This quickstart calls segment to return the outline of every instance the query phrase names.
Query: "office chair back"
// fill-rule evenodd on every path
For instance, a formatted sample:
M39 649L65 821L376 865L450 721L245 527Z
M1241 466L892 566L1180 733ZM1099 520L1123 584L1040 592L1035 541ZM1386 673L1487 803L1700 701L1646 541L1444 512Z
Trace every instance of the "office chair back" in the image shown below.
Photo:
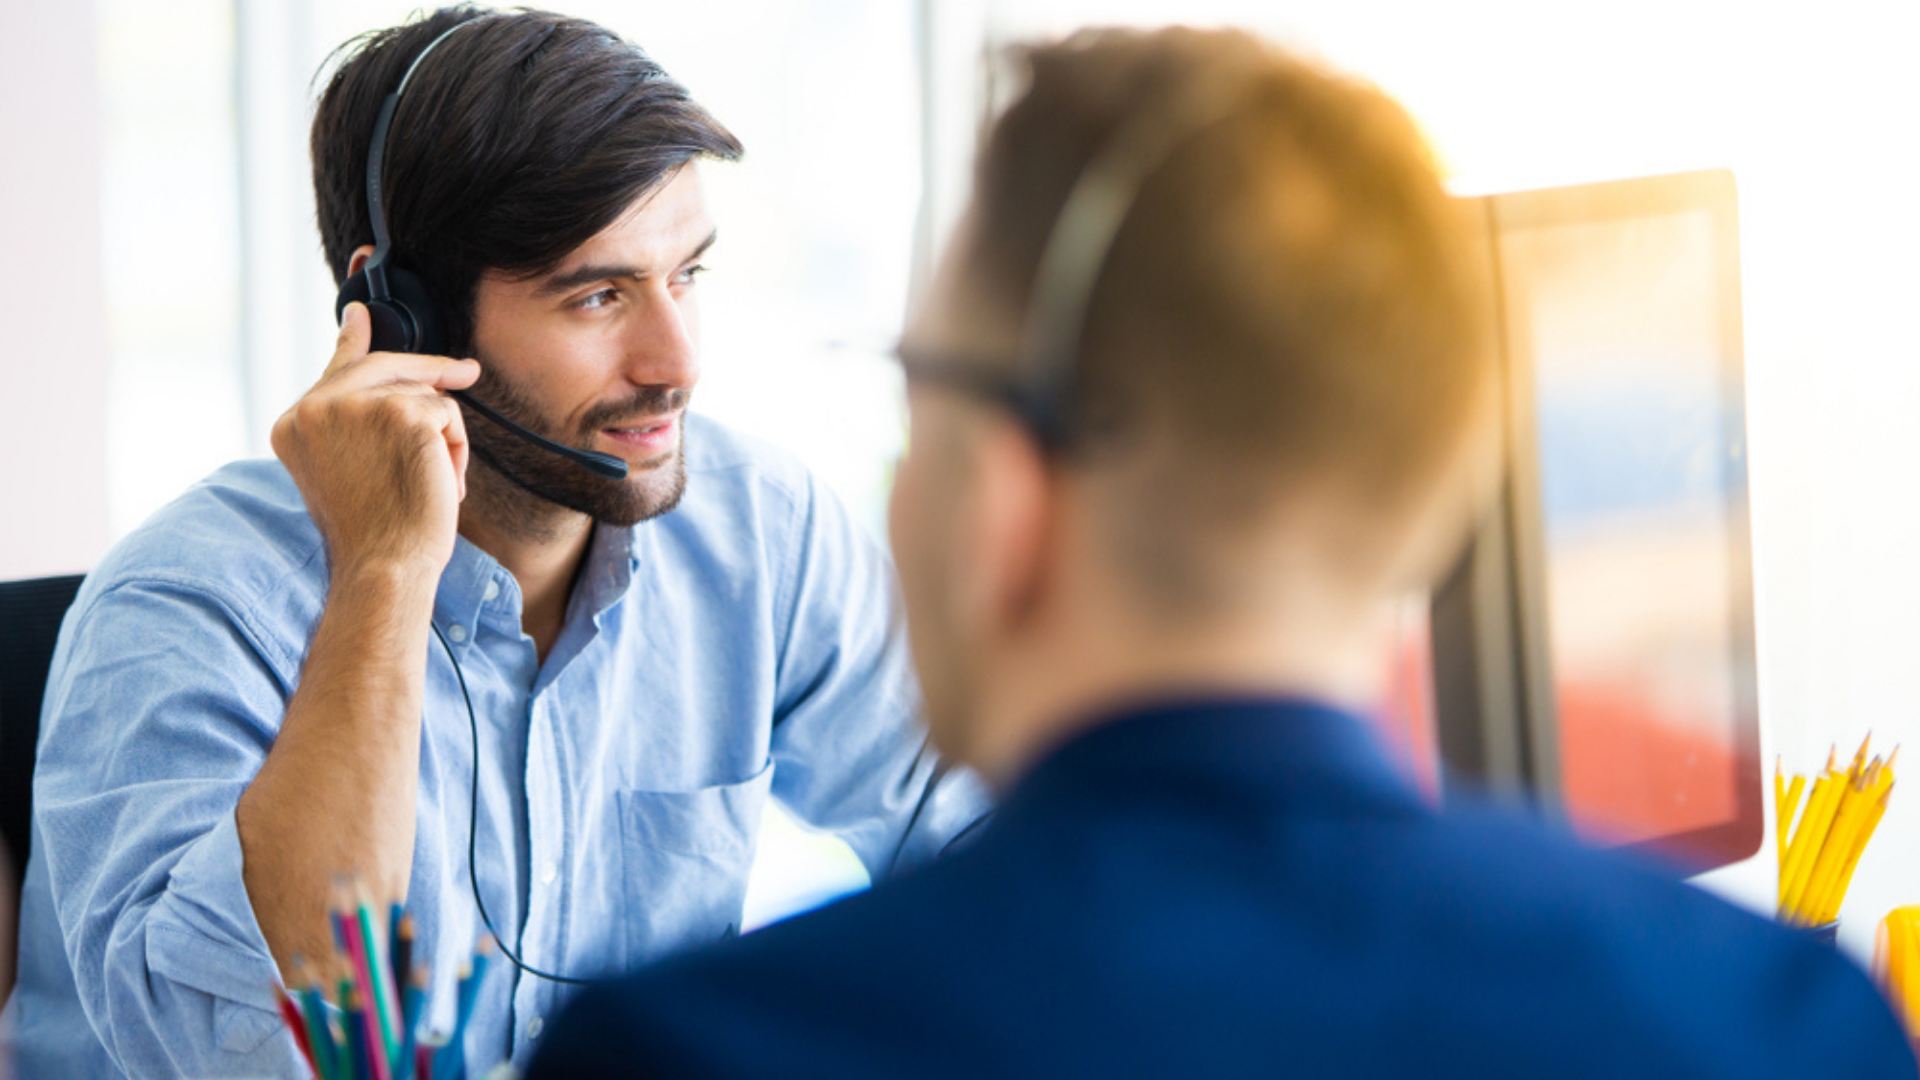
M13 862L14 882L20 882L31 843L31 784L41 705L58 630L83 578L76 575L0 583L0 835Z
M4 840L4 858L0 858L0 960L0 1003L9 998L15 979L14 951L19 895L31 842L31 788L41 706L58 631L83 579L78 575L0 583L0 840Z

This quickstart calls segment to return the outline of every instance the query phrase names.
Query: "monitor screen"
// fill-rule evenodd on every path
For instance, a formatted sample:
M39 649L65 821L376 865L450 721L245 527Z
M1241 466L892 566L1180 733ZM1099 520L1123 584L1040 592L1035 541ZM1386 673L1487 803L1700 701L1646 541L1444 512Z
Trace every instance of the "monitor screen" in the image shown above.
M1544 575L1542 601L1565 804L1576 828L1605 842L1637 842L1709 828L1736 818L1740 771L1753 763L1736 761L1743 705L1739 688L1752 659L1736 636L1733 614L1751 608L1744 548L1745 484L1737 400L1730 400L1719 320L1716 222L1710 210L1692 210L1502 229L1497 238L1511 348L1530 359Z
M1480 614L1469 652L1508 652L1504 665L1478 657L1480 671L1509 671L1518 770L1539 802L1562 811L1582 835L1599 843L1644 846L1701 868L1744 858L1759 848L1763 794L1756 710L1736 213L1731 175L1715 171L1492 196L1486 199L1509 402L1509 476L1504 506L1488 527L1504 534L1480 540L1479 581L1479 606L1508 606L1504 622ZM1436 634L1459 627L1436 607ZM1473 707L1502 700L1482 692Z

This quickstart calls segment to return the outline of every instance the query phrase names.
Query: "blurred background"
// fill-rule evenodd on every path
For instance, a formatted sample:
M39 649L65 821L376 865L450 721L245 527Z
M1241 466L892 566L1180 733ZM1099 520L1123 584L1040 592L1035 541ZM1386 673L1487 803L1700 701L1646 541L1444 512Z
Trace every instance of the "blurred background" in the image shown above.
M1478 193L1721 165L1739 179L1763 751L1804 773L1872 728L1877 745L1920 740L1920 632L1906 606L1920 599L1919 506L1908 479L1920 456L1920 353L1911 324L1920 306L1920 208L1915 199L1920 5L1850 0L1812 6L1668 0L1573 6L1518 0L1003 0L703 0L699 4L580 0L561 5L640 43L746 142L744 162L707 170L723 238L704 281L705 373L695 406L801 454L877 532L904 423L898 381L883 357L963 200L976 125L1009 91L994 48L1096 22L1245 24L1380 85L1415 114L1459 191ZM316 72L331 49L359 32L405 19L418 5L390 0L6 0L0 20L11 58L0 74L0 384L0 580L87 569L117 537L226 460L266 454L269 424L317 375L331 349L333 287L317 252L305 143ZM1883 911L1920 899L1920 795L1897 796L1849 897L1842 938L1863 952ZM776 821L750 903L760 919L860 883L847 858ZM1774 863L1770 846L1723 885L1733 896L1767 907Z

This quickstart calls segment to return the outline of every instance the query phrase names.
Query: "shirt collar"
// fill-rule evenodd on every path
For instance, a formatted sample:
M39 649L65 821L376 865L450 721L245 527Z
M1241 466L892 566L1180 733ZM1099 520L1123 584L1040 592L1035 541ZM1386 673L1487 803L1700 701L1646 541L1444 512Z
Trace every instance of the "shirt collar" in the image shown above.
M1000 816L1016 813L1015 806L1036 806L1092 790L1166 793L1199 786L1222 797L1244 797L1277 806L1330 809L1392 806L1423 813L1422 798L1382 752L1366 720L1324 703L1299 698L1218 696L1154 704L1116 711L1043 756L1015 785Z
M639 564L638 527L596 524L569 606L569 621L579 615L584 615L596 621L626 595Z
M441 575L435 603L434 621L457 650L472 639L475 625L491 615L510 619L517 625L523 602L516 579L490 555L465 537L457 535L453 553ZM568 623L583 614L598 623L600 617L624 597L640 564L638 528L595 525L568 607Z
M522 600L517 581L489 554L463 536L456 535L453 553L442 573L436 594L433 621L454 647L459 650L472 640L474 628L487 614L488 605L517 622Z

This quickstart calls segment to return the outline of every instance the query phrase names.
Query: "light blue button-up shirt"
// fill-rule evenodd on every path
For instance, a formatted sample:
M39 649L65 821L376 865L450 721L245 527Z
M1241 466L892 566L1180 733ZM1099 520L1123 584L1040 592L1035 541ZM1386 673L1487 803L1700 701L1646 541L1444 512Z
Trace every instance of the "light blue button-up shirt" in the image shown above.
M688 490L678 510L632 529L597 528L559 636L543 664L522 628L516 579L463 538L441 578L433 614L463 668L479 723L478 767L453 669L438 643L420 642L428 675L410 903L433 978L430 1013L439 1029L451 1027L455 975L482 932L468 876L469 796L478 775L477 883L496 926L530 965L569 975L606 973L735 931L763 808L770 793L806 822L844 837L875 877L936 854L986 810L984 790L966 774L944 772L923 739L887 558L830 494L791 459L696 416L687 423ZM221 469L124 540L88 578L63 627L47 691L34 789L34 841L24 889L18 986L5 1016L21 1077L303 1076L274 1006L278 974L243 887L234 807L271 747L323 607L328 582L323 544L289 475L275 462L253 461ZM481 994L466 1047L475 1072L503 1059L523 1060L568 989L496 962Z

